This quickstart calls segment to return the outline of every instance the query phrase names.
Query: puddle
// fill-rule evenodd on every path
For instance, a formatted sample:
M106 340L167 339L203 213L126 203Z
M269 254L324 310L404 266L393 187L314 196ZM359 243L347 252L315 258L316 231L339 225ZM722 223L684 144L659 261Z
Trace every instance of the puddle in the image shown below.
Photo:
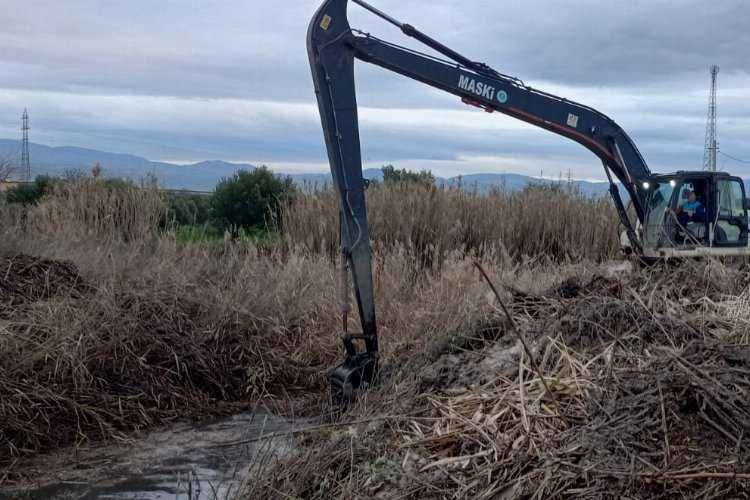
M24 486L0 493L0 499L134 499L143 500L166 499L179 500L230 499L236 497L244 481L249 481L271 459L293 453L293 442L289 435L257 440L261 436L298 428L307 421L290 421L262 411L240 414L213 422L200 424L180 423L166 429L152 432L123 445L97 445L67 449L36 457L23 467L23 471L32 479Z

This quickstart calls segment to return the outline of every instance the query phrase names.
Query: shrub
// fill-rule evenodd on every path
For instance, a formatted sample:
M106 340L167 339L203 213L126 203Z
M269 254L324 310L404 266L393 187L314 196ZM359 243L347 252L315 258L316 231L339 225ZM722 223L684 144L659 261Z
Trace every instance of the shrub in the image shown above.
M166 195L167 208L166 221L169 224L174 224L180 226L188 226L186 225L199 226L205 225L211 220L211 197L199 194L193 194L186 192L172 192Z
M43 196L51 191L57 180L49 176L37 176L32 183L21 184L8 190L6 194L6 199L8 203L18 203L25 206L36 205Z
M224 178L217 186L211 200L211 206L216 224L223 229L231 229L236 235L240 229L263 228L279 222L280 213L280 205L294 196L296 190L290 177L282 178L275 175L266 167L261 167L251 172L241 170L229 178Z

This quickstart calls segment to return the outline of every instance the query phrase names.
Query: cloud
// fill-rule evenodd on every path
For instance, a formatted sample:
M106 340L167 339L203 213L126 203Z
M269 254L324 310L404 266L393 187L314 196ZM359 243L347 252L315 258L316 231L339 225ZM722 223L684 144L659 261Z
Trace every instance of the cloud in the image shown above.
M326 165L305 48L306 27L317 1L260 2L171 0L165 1L17 0L18 7L0 11L0 135L16 138L20 111L28 105L32 116L32 139L54 145L70 144L188 162L209 158L262 161L282 166ZM536 0L516 2L432 0L425 16L425 3L373 0L376 6L416 26L468 56L488 62L502 72L521 76L527 83L595 107L615 119L633 137L654 170L699 168L702 156L709 64L720 63L719 128L721 147L734 156L750 158L747 134L750 117L749 11L744 0L728 0L712 4L696 1L637 0L612 4L591 1ZM602 177L599 161L579 145L497 114L490 115L462 106L455 97L373 66L357 65L363 155L367 164L434 165L443 175L491 169L536 173L542 168L574 169L582 177ZM353 4L350 8L351 24L411 47L421 47ZM726 162L737 172L748 168Z

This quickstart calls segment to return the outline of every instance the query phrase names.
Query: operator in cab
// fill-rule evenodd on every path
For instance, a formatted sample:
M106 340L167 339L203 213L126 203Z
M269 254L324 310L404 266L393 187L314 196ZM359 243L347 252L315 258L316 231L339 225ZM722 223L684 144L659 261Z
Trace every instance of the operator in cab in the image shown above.
M691 222L705 222L705 215L706 211L704 206L697 198L696 191L690 190L687 194L687 200L680 204L675 212L678 218L679 223L684 226Z

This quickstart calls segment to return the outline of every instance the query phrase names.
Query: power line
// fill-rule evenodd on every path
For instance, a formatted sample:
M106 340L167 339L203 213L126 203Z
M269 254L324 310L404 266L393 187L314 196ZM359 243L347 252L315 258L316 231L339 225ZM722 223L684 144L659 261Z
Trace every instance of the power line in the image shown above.
M722 151L718 151L719 153L720 154L738 162L745 163L750 163L750 160L746 160L735 157L726 153Z

